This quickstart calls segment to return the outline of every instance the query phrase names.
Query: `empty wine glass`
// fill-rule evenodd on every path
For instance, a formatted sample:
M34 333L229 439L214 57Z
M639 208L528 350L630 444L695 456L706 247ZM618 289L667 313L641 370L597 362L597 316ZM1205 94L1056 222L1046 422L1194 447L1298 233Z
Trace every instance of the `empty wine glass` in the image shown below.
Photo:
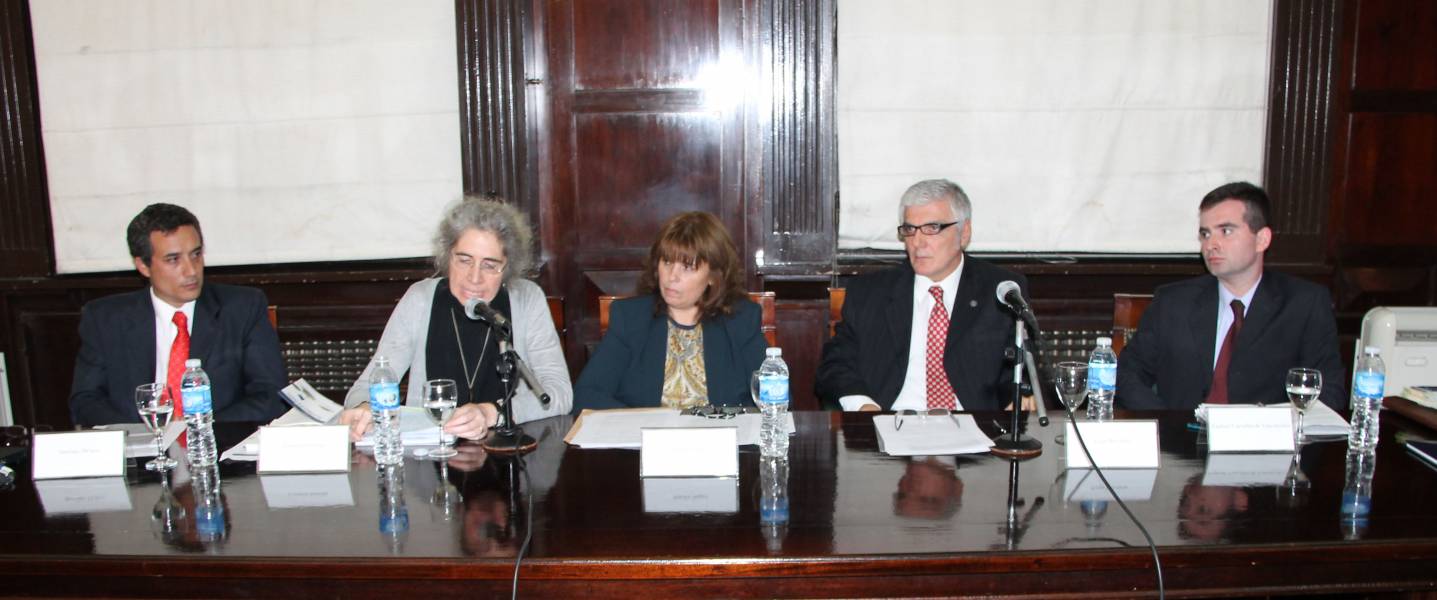
M1083 404L1087 394L1087 374L1088 366L1085 362L1069 361L1057 363L1055 370L1055 386L1064 404L1070 410L1077 410Z
M445 458L455 456L458 452L448 444L452 437L443 432L443 428L454 412L457 405L457 387L455 381L451 379L434 379L426 382L424 388L424 407L430 419L440 427L440 447L428 455L432 458Z
M146 470L159 471L171 469L178 465L177 461L168 457L163 446L163 433L170 421L173 410L173 401L166 385L159 383L146 383L135 387L135 400L137 409L142 421L152 432L157 453L156 458L145 465Z
M1322 373L1314 369L1304 368L1292 368L1287 372L1285 388L1297 417L1297 426L1294 432L1294 439L1299 445L1307 440L1303 431L1305 410L1316 399L1320 396L1322 385Z

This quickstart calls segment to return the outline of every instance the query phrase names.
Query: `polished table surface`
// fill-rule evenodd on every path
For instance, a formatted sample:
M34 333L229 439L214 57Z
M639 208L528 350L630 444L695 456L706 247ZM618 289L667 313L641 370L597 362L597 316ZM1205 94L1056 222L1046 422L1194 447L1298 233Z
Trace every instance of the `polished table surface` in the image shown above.
M252 463L223 463L218 503L200 507L193 477L178 471L169 493L156 475L132 466L124 481L31 482L24 467L14 488L0 493L0 570L5 594L62 595L271 597L297 593L318 596L508 595L515 558L532 519L532 541L519 576L520 596L782 596L1005 595L1036 597L1153 596L1152 560L1141 535L1116 504L1095 499L1090 472L1063 468L1062 419L1029 432L1045 443L1042 456L1016 464L991 455L906 459L879 453L870 414L798 412L788 471L789 520L786 526L761 526L757 448L742 447L738 480L731 513L646 513L663 484L640 479L636 450L582 450L563 444L570 418L562 417L525 426L542 444L520 464L468 447L445 467L432 460L407 460L399 477L381 478L367 456L357 453L349 474L260 476ZM1364 523L1341 519L1346 443L1329 442L1306 445L1298 465L1309 486L1290 486L1290 456L1236 455L1208 457L1186 414L1121 415L1159 420L1162 468L1110 474L1159 547L1167 588L1173 597L1433 589L1437 584L1437 473L1403 452L1400 438L1437 436L1401 415L1386 412L1376 463L1370 516ZM979 424L992 431L1001 415L979 415ZM235 440L245 432L229 426L220 435ZM1016 477L1016 497L1010 502L1009 477Z

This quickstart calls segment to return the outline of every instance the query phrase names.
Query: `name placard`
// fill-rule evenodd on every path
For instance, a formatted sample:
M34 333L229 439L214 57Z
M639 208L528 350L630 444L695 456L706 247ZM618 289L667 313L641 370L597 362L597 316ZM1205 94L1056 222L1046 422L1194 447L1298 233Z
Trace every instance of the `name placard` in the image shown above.
M1154 490L1158 469L1115 469L1104 473L1119 498L1126 501L1149 501ZM1112 500L1112 495L1092 468L1075 468L1067 471L1064 489L1065 502L1098 501Z
M1241 454L1209 453L1201 482L1203 486L1231 486L1235 487L1254 486L1281 485L1285 480L1293 462L1293 455L1277 453Z
M641 477L738 477L738 429L734 427L677 428L645 428L640 430Z
M32 444L32 477L37 480L83 477L108 477L123 476L125 468L126 433L121 430L94 430L90 431L35 434Z
M90 513L131 510L132 505L125 479L121 477L103 477L99 478L53 480L35 481L35 487L46 515Z
M644 509L645 513L736 513L738 509L738 479L731 477L697 477L691 478L669 477L642 478Z
M1102 468L1132 468L1153 469L1161 467L1156 420L1124 420L1120 421L1092 421L1070 422L1066 424L1065 439L1067 469L1092 467L1083 451L1074 427L1081 431L1082 439L1097 465Z
M1209 452L1292 452L1294 448L1292 413L1288 406L1269 407L1236 405L1209 406L1207 412L1207 434Z
M335 472L348 471L350 464L348 426L336 425L332 426L266 426L259 429L259 450L257 470L261 473Z
M325 473L323 474L301 474L263 475L259 477L267 505L272 509L308 507L353 506L354 502L348 473Z

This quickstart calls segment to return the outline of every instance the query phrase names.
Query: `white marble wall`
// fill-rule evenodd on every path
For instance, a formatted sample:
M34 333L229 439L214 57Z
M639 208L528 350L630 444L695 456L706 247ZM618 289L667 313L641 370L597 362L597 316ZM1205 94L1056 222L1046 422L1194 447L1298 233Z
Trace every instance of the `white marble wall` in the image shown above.
M903 0L839 0L838 91L842 247L902 247L896 240L897 202L906 186L922 178L949 177L964 187L974 203L973 250L1196 252L1197 204L1204 193L1224 182L1243 179L1260 183L1263 155L1270 25L1270 3L1250 0Z
M146 203L171 202L192 209L204 225L209 265L423 256L443 208L462 194L453 4L442 0L391 2L380 0L295 2L287 0L45 0L31 5L58 267L62 273L130 269L123 227Z

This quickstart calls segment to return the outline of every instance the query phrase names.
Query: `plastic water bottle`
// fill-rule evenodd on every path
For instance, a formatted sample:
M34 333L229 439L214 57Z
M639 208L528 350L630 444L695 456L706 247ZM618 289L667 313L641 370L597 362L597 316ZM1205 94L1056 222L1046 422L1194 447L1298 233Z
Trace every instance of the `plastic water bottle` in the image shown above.
M1349 451L1346 461L1345 482L1341 505L1341 526L1345 539L1354 540L1362 538L1366 533L1371 505L1372 482L1375 471L1375 452Z
M1385 366L1380 356L1380 348L1369 346L1364 349L1363 355L1358 361L1353 380L1353 388L1351 400L1351 425L1348 439L1349 451L1366 452L1374 451L1378 441L1378 431L1380 410L1385 388Z
M372 412L374 432L374 458L379 465L389 465L401 463L403 456L403 449L400 434L399 411L400 407L398 378L390 367L388 359L382 355L375 358L376 365L371 373L370 382L370 404Z
M403 491L404 483L402 465L384 465L379 467L378 478L380 505L378 529L391 553L401 554L409 531L409 515Z
M192 469L210 466L216 463L217 453L213 430L213 421L211 387L210 379L201 367L201 360L192 358L185 361L186 369L181 378L181 393L187 430L186 437L188 462Z
M760 505L760 523L766 546L770 553L781 553L789 522L788 476L789 465L787 458L761 458L760 471L760 481L762 493Z
M1090 355L1088 363L1088 396L1087 417L1092 420L1110 420L1113 416L1113 402L1116 386L1117 358L1112 349L1110 337L1099 337L1095 348Z
M766 351L766 357L756 374L757 391L755 398L762 412L760 436L761 457L787 457L789 441L785 426L790 401L789 392L789 370L781 355L781 348L769 347Z
M213 466L191 472L192 488L195 498L195 529L199 542L212 543L224 540L227 535L227 530L220 478L217 467Z

